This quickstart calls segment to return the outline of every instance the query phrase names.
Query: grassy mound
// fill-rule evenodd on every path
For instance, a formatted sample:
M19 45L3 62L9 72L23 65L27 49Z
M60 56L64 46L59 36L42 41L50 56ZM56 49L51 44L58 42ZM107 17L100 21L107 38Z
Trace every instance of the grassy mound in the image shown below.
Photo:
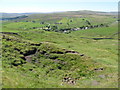
M4 34L3 37L3 47L2 51L3 55L3 71L4 69L3 78L3 83L4 87L32 87L31 83L32 84L36 84L37 87L45 87L46 84L47 86L50 82L54 82L50 80L52 79L55 81L56 80L58 80L56 84L54 85L53 83L53 87L65 87L60 85L62 84L60 83L70 84L74 84L78 83L76 81L81 79L84 77L90 77L94 75L95 70L100 68L101 66L97 63L94 62L88 57L83 54L78 54L80 53L72 50L68 50L57 47L57 45L48 42L34 43L27 40L20 39L18 36L14 35L11 36L11 35ZM30 82L27 82L27 85L23 85L22 82L25 80L24 79L29 80L30 78ZM42 77L46 77L46 78L45 82ZM36 80L36 79L40 79L39 78L43 80ZM34 81L31 80L35 79ZM13 73L14 77L12 75ZM11 83L8 82L11 81ZM42 83L42 85L39 84ZM12 83L17 83L15 84Z

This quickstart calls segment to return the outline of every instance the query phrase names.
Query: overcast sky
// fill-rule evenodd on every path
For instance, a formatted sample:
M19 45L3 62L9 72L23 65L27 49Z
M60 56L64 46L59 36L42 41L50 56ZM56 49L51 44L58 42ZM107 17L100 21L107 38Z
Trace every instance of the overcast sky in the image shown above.
M33 12L49 12L64 11L70 11L85 10L101 11L108 11L106 12L113 11L117 11L118 9L118 1L120 0L1 0L0 3L0 12L14 13L18 13Z

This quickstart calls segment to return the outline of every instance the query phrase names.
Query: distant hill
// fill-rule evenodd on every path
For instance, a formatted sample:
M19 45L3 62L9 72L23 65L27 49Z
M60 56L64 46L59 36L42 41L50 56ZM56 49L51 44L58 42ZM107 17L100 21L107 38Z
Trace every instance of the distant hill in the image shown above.
M107 12L95 11L85 10L82 10L78 11L71 11L61 12L57 12L45 13L37 12L23 13L0 13L0 20L10 20L19 19L15 17L23 16L26 15L24 16L29 16L30 18L34 18L45 17L46 16L47 18L48 14L50 16L56 16L57 15L59 17L63 17L68 16L73 17L79 15L118 15L118 12Z
M22 19L27 17L29 16L23 15L21 16L13 17L5 18L1 18L0 20L9 20Z
M0 21L3 17L3 19L6 18L4 19L9 18L13 18L21 16L25 16L24 15L26 16L32 14L36 14L34 13L4 13L0 12Z
M75 14L101 14L104 15L102 14L107 15L117 15L119 13L117 12L107 12L95 11L85 10L82 10L78 11L68 11L64 13Z
M4 13L0 12L0 16L2 16L2 18L10 18L19 16L32 14L34 13Z

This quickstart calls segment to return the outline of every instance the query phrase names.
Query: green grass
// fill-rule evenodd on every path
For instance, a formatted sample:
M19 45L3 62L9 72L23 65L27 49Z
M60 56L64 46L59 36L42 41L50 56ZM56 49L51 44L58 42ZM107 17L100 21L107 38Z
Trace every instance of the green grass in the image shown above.
M49 23L51 27L53 26L57 26L58 28L58 30L68 28L76 28L74 27L78 28L84 26L89 26L89 25L86 21L86 20L90 22L91 25L98 25L103 24L107 25L105 24L110 24L116 21L117 19L110 15L111 16L99 15L80 15L82 16L78 15L77 17L73 15L71 16L67 16L55 14L54 15L52 14L46 15L42 14L44 15L34 14L36 15L31 15L24 19L19 20L15 20L11 22L10 21L6 22L4 20L3 25L3 29L4 27L3 31L10 30L8 29L15 30L19 30L17 31L26 30L30 30L34 28L41 29L43 27L44 29L46 25L47 27ZM54 24L54 23L58 22L56 23L63 23L61 24ZM41 24L41 22L43 22L46 24ZM14 21L18 21L19 22L14 22Z
M34 87L36 86L30 84L36 84L37 87L42 87L42 88L48 85L47 87L50 87L48 84L50 83L49 78L51 80L52 78L53 85L52 87L57 87L61 86L58 84L62 83L62 77L63 79L65 74L69 75L69 74L73 75L70 77L75 78L77 78L88 77L94 74L93 68L98 68L101 66L96 66L95 67L96 63L92 62L92 60L87 57L83 57L83 58L78 54L69 54L65 53L65 50L60 48L56 47L56 45L49 43L42 43L42 45L38 46L32 46L31 43L33 43L26 40L24 40L17 38L14 37L16 36L11 36L7 35L9 36L5 36L3 40L3 44L4 46L2 50L3 56L2 62L3 62L3 84L6 88L10 86L11 87L26 87L26 85L23 85L22 82L24 82L24 79L20 73L25 73L25 77L28 76L28 80L31 76L31 80L27 86L28 87ZM35 48L37 48L37 51L33 57L31 63L29 63L23 60L24 54L26 53L30 54L27 52L30 51L34 49ZM38 81L36 83L36 79L35 80L35 81L32 79L36 78L39 76L40 73L41 77L46 76L48 79L44 81L45 78L43 78L42 81ZM40 85L38 82L43 83L43 85ZM62 52L62 54L58 54L57 52ZM58 80L57 82L59 83L55 84L56 80ZM43 54L42 53L43 51L47 53ZM36 64L36 59L39 62L37 63ZM11 82L12 83L8 84L10 80ZM15 74L14 78L13 75L14 73L16 73ZM14 72L13 74L10 72ZM31 68L32 70L32 71L30 70ZM18 70L16 71L15 71L13 70ZM20 78L22 79L20 80L19 80ZM74 86L69 86L72 87ZM18 78L19 75L19 79ZM56 79L57 77L58 79ZM26 78L25 80L27 80ZM80 63L77 63L78 62ZM6 71L7 70L9 71ZM10 75L7 75L8 74ZM59 75L59 78L58 77ZM13 84L14 83L16 84Z
M109 27L105 27L97 28L86 30L74 31L68 34L49 31L43 31L41 28L40 30L36 29L29 29L30 27L38 26L39 19L34 19L32 20L37 20L37 23L27 22L16 22L18 23L13 22L3 23L3 31L6 32L15 32L19 34L19 36L10 34L3 34L2 44L3 48L2 50L3 54L2 60L3 64L3 69L2 71L3 75L2 80L3 78L3 87L6 88L116 88L118 84L118 75L118 39L117 35L118 30L117 23L112 23L115 19L112 18L112 16L108 17L104 16L91 16L91 18L87 17L86 19L92 21L92 19L95 23L92 24L94 24L103 22L100 20L104 20L104 22L111 23ZM73 19L73 26L71 25L72 28L75 24L76 25L78 26L77 24L82 18L74 18L71 17L67 18L63 18L57 21L65 23L69 22L69 20ZM76 83L74 84L70 84L67 82L62 82L62 81L64 77L69 77L74 79L77 78ZM29 54L28 56L32 57L30 62L26 62L28 61L24 60L25 54ZM91 39L93 38L113 38L111 39L101 39L97 40ZM73 51L73 50L77 52L76 54L70 53L66 53L66 51ZM20 27L25 27L29 30L20 29ZM98 71L93 69L100 69L98 68L103 68L103 70ZM32 54L29 53L34 51L36 48L36 53ZM99 17L100 19L96 22L94 20ZM61 27L65 28L65 24ZM48 15L46 19L46 20L49 19ZM79 55L84 54L84 57ZM51 23L55 22L53 21L51 20ZM86 38L81 38L81 37L85 37ZM80 22L83 23L85 22Z

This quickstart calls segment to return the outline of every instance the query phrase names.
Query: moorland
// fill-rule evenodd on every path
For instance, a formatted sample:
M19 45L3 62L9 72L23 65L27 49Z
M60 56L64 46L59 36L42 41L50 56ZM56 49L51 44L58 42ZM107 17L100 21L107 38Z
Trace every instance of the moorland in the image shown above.
M2 28L1 32L0 32L2 40L2 70L0 71L2 74L2 87L5 88L117 88L118 86L118 39L119 41L118 34L119 34L118 29L119 19L116 13L108 12L90 11L85 10L81 11L74 11L55 13L40 13L18 14L10 14L4 13L1 19L2 23L0 27Z

